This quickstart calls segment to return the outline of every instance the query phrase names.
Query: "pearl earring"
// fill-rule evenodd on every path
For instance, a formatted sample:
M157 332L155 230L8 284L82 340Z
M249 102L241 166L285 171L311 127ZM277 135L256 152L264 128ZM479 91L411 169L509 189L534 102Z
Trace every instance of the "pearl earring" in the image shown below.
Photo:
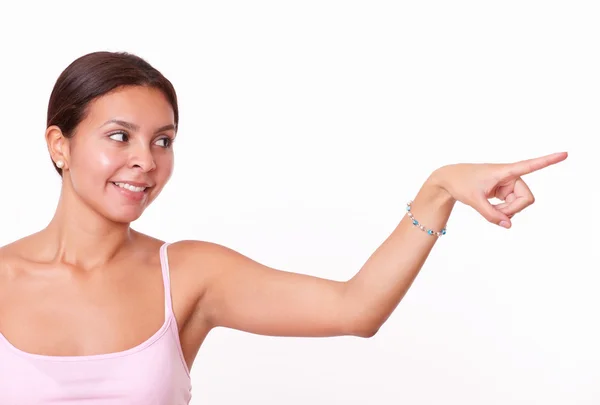
M62 168L64 167L64 162L62 160L58 160L56 163L56 166L61 169Z

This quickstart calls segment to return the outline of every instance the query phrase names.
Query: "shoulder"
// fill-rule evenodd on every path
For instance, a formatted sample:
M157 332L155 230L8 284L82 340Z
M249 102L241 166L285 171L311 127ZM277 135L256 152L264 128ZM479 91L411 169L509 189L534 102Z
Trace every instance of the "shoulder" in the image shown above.
M181 296L188 297L197 305L202 302L214 285L227 266L227 256L235 255L234 251L216 243L196 240L183 240L175 242L169 242L165 250L171 281L172 289Z
M34 235L30 235L25 237L11 242L3 246L0 246L0 258L3 258L20 254L24 247L31 244L30 240L36 236Z
M36 244L37 234L33 234L11 242L10 243L0 247L0 265L7 261L14 261L20 259L30 258L32 256L33 248Z
M167 248L169 261L182 268L186 268L197 269L201 268L205 271L210 271L216 267L220 267L229 261L234 260L242 255L234 250L220 244L212 242L197 240L182 240L177 242L169 243Z
M6 245L0 247L0 275L13 275L27 263L33 261L35 262L39 258L32 254L32 248L35 244L35 234L34 234L12 242Z
M191 281L206 284L237 269L246 267L255 262L247 256L233 249L217 243L197 240L182 240L168 244L167 253L170 267L183 274L184 278Z
M10 245L5 245L7 246L1 246L0 249L0 275L6 271L10 268L10 264L9 263L13 260L14 256L14 255L11 254L10 249Z

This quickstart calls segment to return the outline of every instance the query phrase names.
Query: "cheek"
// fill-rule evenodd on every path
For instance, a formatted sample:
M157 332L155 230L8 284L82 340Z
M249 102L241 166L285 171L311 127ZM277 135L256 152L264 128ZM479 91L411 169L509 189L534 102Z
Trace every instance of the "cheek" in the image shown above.
M166 184L169 180L173 172L174 161L172 152L171 154L155 155L156 170L150 173L150 177L151 177L155 184L154 190L150 195L150 201L152 201L159 195Z
M84 151L80 150L73 156L77 158L73 172L78 172L78 179L106 181L108 177L125 164L126 159L121 152L119 154L117 150L105 149L97 147L91 147Z
M173 171L174 161L174 157L172 152L170 153L165 153L164 155L155 157L155 161L157 166L157 174L160 178L160 182L165 182L170 178Z
M96 157L95 162L99 170L103 171L112 169L116 166L118 166L118 155L114 153L111 153L107 151L98 152Z

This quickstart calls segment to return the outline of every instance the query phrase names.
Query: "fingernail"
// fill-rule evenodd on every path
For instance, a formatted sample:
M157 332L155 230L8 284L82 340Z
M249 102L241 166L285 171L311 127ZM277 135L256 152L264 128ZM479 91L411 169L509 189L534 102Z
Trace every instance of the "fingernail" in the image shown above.
M506 221L505 222L504 220L499 223L500 226L505 228L508 229L510 228L510 223Z

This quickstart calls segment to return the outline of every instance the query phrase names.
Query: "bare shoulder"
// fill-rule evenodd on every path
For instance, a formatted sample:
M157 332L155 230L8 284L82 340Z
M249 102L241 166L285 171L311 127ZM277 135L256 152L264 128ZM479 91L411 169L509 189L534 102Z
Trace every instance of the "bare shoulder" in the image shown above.
M35 240L38 234L32 234L11 242L7 244L0 247L0 257L4 257L13 255L17 254L25 248L35 242Z
M207 241L195 240L182 240L170 244L168 248L168 258L171 269L175 272L180 279L193 285L198 289L196 293L198 297L202 297L209 286L213 285L216 281L225 279L227 275L233 273L236 269L249 268L252 264L259 265L255 261L233 249L217 243Z
M21 275L33 264L41 262L40 251L35 247L39 242L38 234L32 234L11 242L10 243L0 247L0 287L4 286L10 288L6 283L14 280Z
M257 263L245 255L233 249L217 243L207 241L195 240L183 240L170 244L168 249L169 253L169 261L174 263L178 267L194 274L195 277L209 278L222 273L233 267L246 264Z
M186 274L186 277L191 277L194 281L198 281L212 277L219 268L222 268L226 261L239 254L233 250L222 245L212 242L197 240L182 240L170 244L168 248L168 255L170 264Z
M14 260L14 256L15 255L11 254L11 249L10 245L0 246L0 277L4 274L10 269L11 265L10 263Z
M30 257L31 255L27 253L30 252L37 243L38 235L36 232L35 234L29 235L14 241L0 247L0 271L12 268L15 263L19 263L26 259L31 260L31 259L35 260L35 257Z
M213 242L198 240L182 240L169 244L169 255L175 257L183 263L186 262L196 262L199 260L205 261L224 260L241 254L234 250L225 246Z

